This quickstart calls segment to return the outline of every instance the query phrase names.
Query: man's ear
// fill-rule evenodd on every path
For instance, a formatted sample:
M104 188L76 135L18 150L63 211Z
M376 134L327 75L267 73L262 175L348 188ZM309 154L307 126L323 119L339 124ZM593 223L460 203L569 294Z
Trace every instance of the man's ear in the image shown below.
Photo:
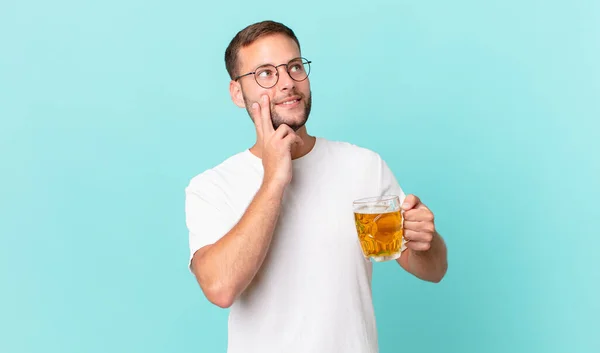
M245 108L245 103L244 101L242 89L240 83L232 80L231 79L229 89L231 98L235 105L236 105L241 108Z

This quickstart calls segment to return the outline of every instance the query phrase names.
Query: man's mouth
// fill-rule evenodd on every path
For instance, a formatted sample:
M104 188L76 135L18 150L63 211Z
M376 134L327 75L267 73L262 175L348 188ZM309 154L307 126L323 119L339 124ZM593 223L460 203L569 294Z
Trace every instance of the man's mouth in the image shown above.
M285 99L275 105L278 105L276 106L291 107L295 106L301 101L301 97L295 96L297 97L292 97Z

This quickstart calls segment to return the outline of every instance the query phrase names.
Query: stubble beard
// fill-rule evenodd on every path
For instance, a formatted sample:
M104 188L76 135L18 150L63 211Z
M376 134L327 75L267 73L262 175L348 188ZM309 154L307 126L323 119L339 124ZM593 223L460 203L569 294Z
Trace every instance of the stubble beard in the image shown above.
M284 117L278 114L275 110L275 105L272 103L270 103L270 110L271 118L274 130L277 130L281 125L286 124L295 131L297 131L305 125L307 121L310 114L312 102L312 93L309 93L308 97L298 92L294 92L295 95L299 95L301 98L301 100L304 104L304 112L301 121L294 123L286 122ZM252 120L251 107L251 103L244 94L243 96L247 112Z

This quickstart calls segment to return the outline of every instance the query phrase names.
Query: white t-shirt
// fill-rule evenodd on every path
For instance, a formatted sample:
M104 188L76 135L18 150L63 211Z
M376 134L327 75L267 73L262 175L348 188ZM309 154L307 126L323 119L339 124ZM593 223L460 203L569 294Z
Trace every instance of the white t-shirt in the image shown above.
M231 306L228 327L228 353L308 353L337 352L370 353L378 352L377 332L371 293L372 264L363 257L355 228L352 204L354 199L382 195L398 195L402 203L405 196L396 179L385 162L376 152L347 143L318 138L311 153L293 161L292 181L285 191L281 211L269 251L258 273L248 287ZM190 259L198 248L215 242L238 222L261 185L263 174L262 161L246 149L193 178L186 189L186 221L189 231Z

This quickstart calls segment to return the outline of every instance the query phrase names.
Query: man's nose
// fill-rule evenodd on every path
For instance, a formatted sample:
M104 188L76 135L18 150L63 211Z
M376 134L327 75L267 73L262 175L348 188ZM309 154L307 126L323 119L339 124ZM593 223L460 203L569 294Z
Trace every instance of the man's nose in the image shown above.
M283 91L286 90L291 89L295 86L295 82L291 77L288 72L286 66L280 66L282 67L278 67L278 73L279 77L278 84L278 88Z

